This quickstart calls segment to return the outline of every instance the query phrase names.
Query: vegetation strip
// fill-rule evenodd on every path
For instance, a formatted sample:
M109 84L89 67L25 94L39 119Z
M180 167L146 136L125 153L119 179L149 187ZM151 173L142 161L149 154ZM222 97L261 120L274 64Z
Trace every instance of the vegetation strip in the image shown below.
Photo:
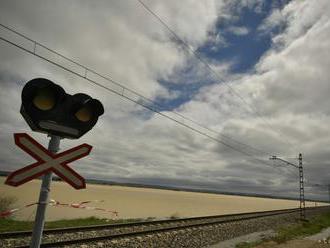
M324 228L330 227L330 212L314 218L307 222L303 222L296 224L289 225L284 227L280 227L277 231L277 235L273 237L264 239L259 241L249 242L243 242L236 245L236 248L252 248L258 245L269 242L273 241L279 244L295 239L304 237L319 233ZM329 236L328 238L327 240L329 240Z

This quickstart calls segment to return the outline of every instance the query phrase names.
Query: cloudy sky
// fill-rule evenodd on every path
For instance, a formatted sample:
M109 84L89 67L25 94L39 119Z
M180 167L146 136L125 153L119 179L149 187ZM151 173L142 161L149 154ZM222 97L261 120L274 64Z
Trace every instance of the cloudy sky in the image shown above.
M316 183L329 184L330 148L330 69L330 2L326 0L298 0L294 1L278 0L181 0L154 1L143 0L144 6L138 0L112 1L30 1L0 0L0 23L16 30L48 47L121 84L125 89L88 71L87 77L134 100L135 103L99 87L82 78L0 40L0 145L0 170L12 171L34 161L14 145L13 132L27 132L46 146L48 141L45 135L32 132L19 114L21 90L26 82L37 77L45 77L63 86L68 93L84 92L102 101L106 111L93 130L78 140L63 140L60 146L63 150L85 142L94 146L91 156L71 165L86 178L107 179L122 182L137 183L294 197L298 196L298 170L269 160L269 155L276 155L297 164L298 153L303 153L307 198L328 199L327 191L310 186ZM81 75L85 73L84 69L60 58L38 46L35 53L60 64ZM0 27L0 36L33 52L32 43ZM135 102L156 106L162 115L146 110ZM210 136L203 136L161 115L169 117ZM145 6L155 13L161 20L151 14ZM146 103L142 95L155 103Z

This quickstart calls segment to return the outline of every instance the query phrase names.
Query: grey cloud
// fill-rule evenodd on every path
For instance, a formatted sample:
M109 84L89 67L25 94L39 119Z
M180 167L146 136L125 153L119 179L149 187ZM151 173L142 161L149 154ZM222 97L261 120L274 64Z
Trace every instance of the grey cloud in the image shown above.
M186 129L160 116L142 109L137 105L122 99L42 61L27 55L1 41L0 82L0 141L2 148L0 152L0 168L8 170L18 169L32 159L13 145L13 132L24 132L28 129L18 111L20 106L20 92L24 82L32 78L43 76L61 84L70 93L81 91L101 99L105 106L106 111L94 129L80 140L64 140L61 145L63 150L84 142L92 144L94 148L91 156L71 165L85 176L129 182L146 183L238 192L251 192L275 195L297 196L297 184L292 174L293 170L280 166L267 166ZM225 81L245 98L247 103L255 105L262 116L262 120L224 84L203 85L192 100L178 107L178 111L221 133L280 156L291 156L301 152L315 162L306 165L306 178L310 181L322 179L328 174L330 140L328 133L329 114L328 101L329 61L327 40L330 35L326 12L328 2L322 1L323 11L312 1L308 4L296 1L296 9L291 5L283 9L283 15L293 17L286 20L288 28L273 40L282 39L281 48L275 46L261 60L253 73L242 75L226 75ZM171 79L177 76L177 84L183 83L184 76L177 72L190 65L192 57L178 51L177 44L173 43L168 33L135 2L72 2L50 1L36 2L0 1L0 20L95 69L102 72L152 98L171 97L167 89L158 83L160 78ZM205 4L199 1L186 3L181 1L148 2L187 42L196 47L207 41L209 32L213 29L218 17L228 13L228 9L242 6L212 2ZM248 152L261 159L268 160L268 154L261 153L213 133L218 138ZM191 74L205 80L205 70L192 63L194 69L201 69ZM327 198L311 188L307 193L311 197ZM242 5L260 7L261 1L245 1ZM44 135L33 133L34 137L42 143L48 143ZM279 135L277 129L294 144L289 144ZM214 68L226 72L226 67L222 70L219 65L213 64ZM313 17L323 14L319 21ZM306 18L310 26L306 32ZM299 10L300 18L294 18Z

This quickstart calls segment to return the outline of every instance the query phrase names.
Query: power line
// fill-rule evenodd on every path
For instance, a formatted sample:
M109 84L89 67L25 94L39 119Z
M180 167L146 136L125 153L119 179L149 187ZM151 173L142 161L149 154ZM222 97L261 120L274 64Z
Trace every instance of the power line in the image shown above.
M225 81L223 81L219 73L215 71L209 63L195 50L186 42L164 21L163 21L161 17L157 14L141 0L137 0L143 7L146 11L157 19L168 31L176 40L178 42L183 45L184 48L188 50L188 52L192 53L205 67L223 83L229 88L231 93L237 97L246 105L243 106L248 106L250 111L254 112L258 117L274 131L283 137L287 144L292 145L292 144L279 130L275 130L272 126L259 112L256 107L250 104L236 91L234 89L230 84Z
M257 161L270 166L273 167L273 165L269 164L265 161L255 157L251 154L247 152L237 148L217 138L216 138L181 121L176 119L145 103L139 99L135 99L125 94L126 90L142 98L147 99L143 96L128 88L123 86L118 82L95 71L65 56L30 38L13 29L6 26L0 23L0 26L20 36L33 43L33 49L29 49L22 46L1 36L0 35L0 39L18 48L43 60L77 76L86 80L90 83L102 88L119 96L125 99L135 103L170 120L201 135L221 144L235 151L250 157ZM73 70L38 53L38 47L45 49L52 53L57 55L66 60L67 60L84 69L84 73L80 73ZM102 84L90 78L89 74L94 74L116 85L121 87L121 91L116 91L116 90ZM252 147L241 142L235 141L235 142L243 144L250 147ZM191 120L181 115L179 115L187 120ZM202 127L199 123L198 125ZM207 128L205 129L212 130Z
M101 74L90 68L88 68L80 63L79 63L68 57L61 54L54 50L49 48L42 44L19 32L11 28L0 23L0 26L26 39L35 44L34 50L34 54L36 51L36 47L37 45L47 50L68 61L72 63L85 69L85 73L84 78L88 75L87 74L88 71L122 88L124 90L121 92L128 91L134 94L155 106L158 108L158 111L163 108L159 104L135 91L135 90L130 89L125 86L117 81L114 80L107 76L105 76ZM199 126L215 134L219 135L224 138L228 139L240 145L251 148L253 150L266 154L270 154L270 153L260 149L244 143L236 140L228 136L211 129L175 111L168 111L178 116Z
M116 81L97 72L61 54L14 30L7 27L0 23L0 27L1 26L26 39L33 43L33 49L28 49L20 45L5 38L0 36L0 39L18 48L43 60L77 76L84 79L88 82L102 88L106 90L122 97L164 117L175 122L176 123L197 133L221 144L235 151L250 157L256 161L268 166L279 169L279 168L260 159L255 157L251 154L247 152L241 150L217 138L211 136L206 133L199 130L188 125L181 121L177 120L172 117L149 105L138 99L137 100L125 95L125 92L128 91L152 103L157 106L160 106L149 99L122 85ZM78 73L69 68L58 63L39 54L38 53L38 46L43 48L80 67L84 69L84 73ZM122 88L121 93L96 81L89 78L89 74L92 73ZM218 133L178 113L172 112L177 115L186 120L188 120L203 128L212 132ZM244 145L253 149L256 149L253 147L248 145L232 139L236 143ZM230 136L226 138L231 139Z
M287 170L285 171L291 175L291 176L295 177L299 177L299 175L295 173L296 171L297 170L291 171L295 168L291 167L287 167L286 165L278 165L279 168L286 168Z

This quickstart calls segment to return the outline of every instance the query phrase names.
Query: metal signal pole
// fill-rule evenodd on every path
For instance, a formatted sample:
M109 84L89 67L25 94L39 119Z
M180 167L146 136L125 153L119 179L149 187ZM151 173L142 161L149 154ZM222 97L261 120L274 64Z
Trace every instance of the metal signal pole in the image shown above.
M299 186L300 198L299 196L300 202L300 218L301 220L305 220L306 218L305 206L304 187L303 167L302 164L302 154L300 153L298 158L299 164L299 165L294 164L288 161L282 159L275 156L270 157L270 160L279 160L285 163L298 169L299 171ZM330 186L329 189L330 191Z
M44 227L46 209L49 202L49 197L50 185L52 181L52 173L51 171L46 174L45 174L42 179L42 183L39 198L37 210L35 218L35 223L32 235L30 246L30 248L39 248L41 244L42 235ZM48 149L50 152L54 153L54 154L58 152L60 143L60 137L52 135L51 134L51 138L49 142Z

